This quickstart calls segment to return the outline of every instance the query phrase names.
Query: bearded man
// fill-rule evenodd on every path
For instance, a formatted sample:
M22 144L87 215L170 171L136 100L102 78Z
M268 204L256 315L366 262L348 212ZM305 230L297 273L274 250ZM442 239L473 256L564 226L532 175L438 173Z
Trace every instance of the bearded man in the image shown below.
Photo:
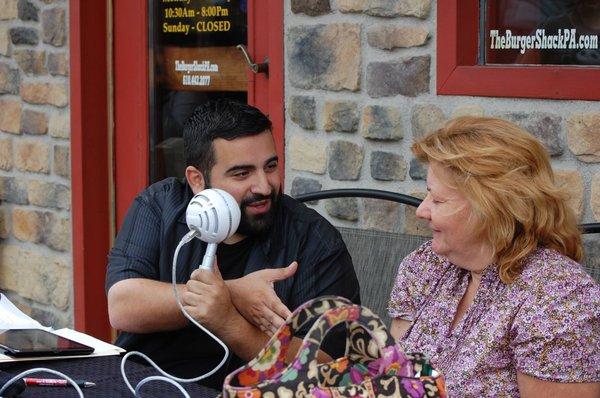
M145 353L166 371L180 377L191 378L205 373L221 361L224 351L212 338L189 322L179 310L171 286L173 254L180 240L189 231L185 217L186 208L193 195L207 188L220 188L231 194L240 206L242 216L237 232L218 246L214 270L197 270L206 249L205 243L195 238L180 250L177 261L177 286L185 308L194 318L228 345L234 354L226 367L201 383L219 389L227 373L254 357L294 308L310 299L324 295L340 295L359 303L359 287L350 256L339 232L318 213L282 193L280 170L269 119L257 109L248 105L221 99L200 105L185 124L183 133L186 164L185 179L167 178L148 187L133 202L110 252L106 281L109 315L112 326L120 331L115 343L129 351L135 350ZM341 356L346 343L339 331L324 342L321 360ZM292 346L299 346L299 339L293 339Z

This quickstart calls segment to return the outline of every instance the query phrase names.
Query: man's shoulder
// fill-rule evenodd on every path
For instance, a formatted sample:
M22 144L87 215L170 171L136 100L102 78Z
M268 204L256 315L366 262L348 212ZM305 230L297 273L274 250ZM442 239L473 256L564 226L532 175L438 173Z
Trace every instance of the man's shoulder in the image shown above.
M187 195L188 187L185 180L173 177L170 177L154 183L141 192L137 197L147 203L153 203L162 207L165 203L180 203L184 201Z
M323 241L321 242L328 245L334 245L342 241L339 231L325 218L315 210L306 206L306 205L287 195L283 195L282 200L282 213L283 221L289 231L293 230L295 234L307 235Z

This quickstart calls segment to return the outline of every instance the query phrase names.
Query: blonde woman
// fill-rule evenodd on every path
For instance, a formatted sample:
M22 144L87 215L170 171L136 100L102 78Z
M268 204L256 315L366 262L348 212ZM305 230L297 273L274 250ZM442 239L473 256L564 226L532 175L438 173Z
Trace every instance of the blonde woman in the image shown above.
M434 365L444 373L450 397L600 397L600 288L578 263L582 256L581 238L574 215L566 203L566 194L556 186L547 152L538 140L512 123L498 119L463 117L448 122L444 127L421 139L412 146L413 153L421 161L429 164L426 197L417 210L417 216L427 221L433 233L433 238L401 262L389 305L389 314L393 318L392 333L407 351L420 351L429 355Z

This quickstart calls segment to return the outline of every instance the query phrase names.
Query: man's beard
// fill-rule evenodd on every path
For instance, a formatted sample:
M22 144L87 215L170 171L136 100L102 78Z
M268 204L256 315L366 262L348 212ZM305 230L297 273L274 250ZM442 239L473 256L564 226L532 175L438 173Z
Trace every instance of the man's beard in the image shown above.
M240 205L241 213L241 218L237 233L247 236L253 236L263 234L271 229L281 198L281 192L277 193L274 191L269 195L252 195L249 197L243 199ZM264 200L270 200L270 206L268 211L261 214L249 215L247 212L247 208L250 204Z

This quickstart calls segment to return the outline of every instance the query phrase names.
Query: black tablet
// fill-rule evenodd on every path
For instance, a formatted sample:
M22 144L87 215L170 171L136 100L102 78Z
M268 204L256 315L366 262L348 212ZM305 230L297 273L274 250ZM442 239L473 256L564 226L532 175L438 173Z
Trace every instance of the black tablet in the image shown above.
M41 329L12 329L10 330L0 330L0 348L4 350L6 355L14 357L62 356L91 354L95 349L90 347Z

